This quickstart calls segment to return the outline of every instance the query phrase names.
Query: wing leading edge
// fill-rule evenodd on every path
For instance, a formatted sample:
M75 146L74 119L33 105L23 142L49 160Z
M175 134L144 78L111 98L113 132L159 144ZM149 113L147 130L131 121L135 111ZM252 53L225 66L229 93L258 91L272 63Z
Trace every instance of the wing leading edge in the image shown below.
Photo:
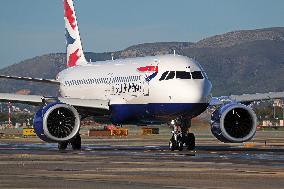
M50 100L48 99L54 100L74 106L84 108L90 108L102 110L109 110L109 102L105 100L89 99L80 99L70 98L66 98L58 97L60 98L47 97L36 95L22 95L16 94L0 93L0 101L5 102L11 102L27 104L34 105L42 105L44 102Z
M221 105L228 102L244 102L242 103L249 102L258 101L275 99L279 99L284 98L284 91L282 92L275 92L263 93L249 94L237 95L225 96L217 97L213 97L210 103L211 106L217 105Z
M0 75L0 78L5 79L19 80L26 81L36 82L43 83L53 84L60 85L60 82L56 80L52 79L35 78L28 77L24 77L12 76Z

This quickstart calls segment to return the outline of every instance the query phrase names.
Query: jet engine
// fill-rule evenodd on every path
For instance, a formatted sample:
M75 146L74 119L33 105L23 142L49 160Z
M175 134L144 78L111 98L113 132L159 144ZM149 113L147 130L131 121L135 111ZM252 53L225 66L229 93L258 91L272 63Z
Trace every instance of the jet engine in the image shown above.
M256 130L257 119L255 113L251 108L242 104L232 103L229 104L225 105L214 111L211 117L211 130L214 136L219 140L223 142L234 143L240 143L248 141L254 137Z
M34 128L36 133L41 140L48 142L60 142L67 141L73 138L79 132L80 126L80 118L78 113L76 109L72 106L66 104L60 103L52 103L42 108L35 114L34 119Z

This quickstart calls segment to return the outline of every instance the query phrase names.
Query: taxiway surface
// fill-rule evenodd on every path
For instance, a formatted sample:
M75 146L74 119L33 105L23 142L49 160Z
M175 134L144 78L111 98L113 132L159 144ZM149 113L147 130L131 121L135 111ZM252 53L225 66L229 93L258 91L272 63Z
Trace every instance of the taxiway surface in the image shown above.
M41 142L37 139L0 139L0 188L86 188L127 188L131 189L150 188L246 188L254 189L269 188L284 188L284 132L258 132L256 137L252 142L244 144L223 144L208 135L197 135L197 147L195 151L171 152L166 145L169 141L163 136L135 136L124 138L85 139L82 151L57 151L57 144L48 144Z

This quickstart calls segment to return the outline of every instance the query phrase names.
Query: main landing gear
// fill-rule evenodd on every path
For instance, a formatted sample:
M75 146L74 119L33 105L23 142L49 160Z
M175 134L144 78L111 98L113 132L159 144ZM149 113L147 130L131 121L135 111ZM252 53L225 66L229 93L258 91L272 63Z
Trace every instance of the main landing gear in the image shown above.
M58 143L58 149L61 150L66 150L68 146L68 144L71 144L73 150L81 150L81 138L80 134L77 134L76 136L69 141L63 142Z
M188 130L189 129L191 125L191 121L181 117L177 119L172 121L171 123L173 127L172 136L169 142L169 149L172 151L177 150L181 151L185 148L184 147L188 150L194 150L195 148L195 137L193 133L189 133Z

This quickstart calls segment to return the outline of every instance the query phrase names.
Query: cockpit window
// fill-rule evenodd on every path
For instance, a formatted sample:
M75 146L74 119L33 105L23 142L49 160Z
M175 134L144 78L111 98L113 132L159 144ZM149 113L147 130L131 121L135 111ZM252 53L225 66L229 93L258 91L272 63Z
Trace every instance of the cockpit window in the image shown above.
M170 80L175 78L176 76L176 79L204 79L205 76L206 78L206 74L201 71L188 72L184 71L168 71L164 72L159 80L159 81L166 80Z
M191 79L191 73L189 72L181 71L177 71L176 74L176 78L181 79Z
M191 72L193 80L194 79L203 79L204 78L201 71L193 71L195 72Z
M175 76L175 71L170 71L170 72L165 80L173 79Z
M164 80L168 74L169 72L170 71L165 71L167 72L164 72L159 80L160 81Z

